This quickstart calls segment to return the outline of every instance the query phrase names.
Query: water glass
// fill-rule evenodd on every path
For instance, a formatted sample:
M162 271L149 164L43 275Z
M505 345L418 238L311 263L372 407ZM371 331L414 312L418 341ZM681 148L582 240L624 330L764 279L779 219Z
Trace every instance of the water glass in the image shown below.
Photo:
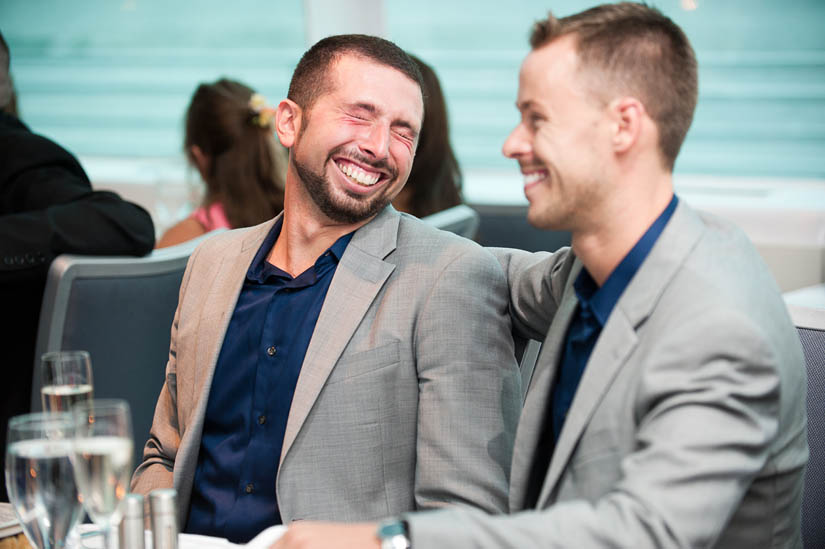
M43 411L58 411L69 412L75 403L91 400L93 393L93 386L91 364L89 353L85 351L56 351L45 353L41 358L42 377L43 381L41 391Z
M14 417L9 421L6 454L6 480L9 499L28 539L33 547L40 549L60 549L66 546L66 541L80 519L82 510L70 459L73 446L74 422L70 413L36 413Z
M76 404L72 408L75 430L72 463L79 492L85 510L94 523L102 528L107 549L114 547L115 538L111 527L120 520L122 513L120 504L128 491L131 474L131 465L133 448L130 410L127 401L114 399L108 400L94 399Z

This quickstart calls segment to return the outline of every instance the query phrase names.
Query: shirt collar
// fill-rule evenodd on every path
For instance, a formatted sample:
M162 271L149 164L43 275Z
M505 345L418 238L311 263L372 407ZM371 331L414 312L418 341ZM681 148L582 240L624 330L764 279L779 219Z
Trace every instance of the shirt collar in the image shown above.
M585 267L581 270L574 284L574 288L582 308L589 308L593 313L601 326L605 325L615 305L639 268L650 252L676 208L679 199L674 195L668 205L642 236L609 276L603 285L599 287Z
M255 256L247 272L246 280L262 283L266 282L267 278L274 275L292 278L285 272L271 264L267 261L267 257L274 246L280 234L283 223L283 216L280 216L274 223ZM339 262L343 255L354 233L352 232L342 236L316 260L316 266L323 257L332 256L335 262Z

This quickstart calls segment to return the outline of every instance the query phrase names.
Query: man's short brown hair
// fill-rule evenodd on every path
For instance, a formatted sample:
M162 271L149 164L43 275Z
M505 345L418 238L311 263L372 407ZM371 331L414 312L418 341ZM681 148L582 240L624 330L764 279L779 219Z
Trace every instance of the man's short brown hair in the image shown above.
M534 25L530 38L531 48L537 49L563 36L574 35L581 70L587 75L595 77L593 88L596 95L608 101L618 94L632 95L642 102L648 114L656 124L659 132L659 146L665 166L672 171L677 156L692 121L698 94L697 64L694 52L684 32L670 19L656 9L643 4L625 2L598 6L570 16L558 19L550 13L546 20L539 21Z
M422 77L418 67L406 52L393 43L380 37L358 34L332 36L322 39L305 52L295 69L289 86L287 97L307 112L318 98L331 90L334 83L329 77L329 67L343 55L353 54L397 70L406 75L418 85L420 90L424 89ZM360 75L352 75L354 79Z

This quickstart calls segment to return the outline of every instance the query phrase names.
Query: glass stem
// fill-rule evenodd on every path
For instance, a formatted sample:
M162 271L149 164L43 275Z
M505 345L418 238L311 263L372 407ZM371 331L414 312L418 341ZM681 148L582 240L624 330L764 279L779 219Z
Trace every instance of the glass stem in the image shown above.
M111 526L113 525L109 524L103 528L103 533L104 545L105 549L117 549L117 545L115 543L115 535L116 529Z

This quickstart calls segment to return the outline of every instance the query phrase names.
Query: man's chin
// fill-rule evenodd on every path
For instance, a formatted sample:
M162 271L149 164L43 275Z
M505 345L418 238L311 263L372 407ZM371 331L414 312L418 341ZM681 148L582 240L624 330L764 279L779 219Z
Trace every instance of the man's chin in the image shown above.
M356 224L369 220L380 212L389 204L389 200L379 199L375 199L367 201L357 199L348 195L346 199L347 203L341 203L345 200L328 196L322 196L314 195L313 198L321 212L332 221L347 224Z

